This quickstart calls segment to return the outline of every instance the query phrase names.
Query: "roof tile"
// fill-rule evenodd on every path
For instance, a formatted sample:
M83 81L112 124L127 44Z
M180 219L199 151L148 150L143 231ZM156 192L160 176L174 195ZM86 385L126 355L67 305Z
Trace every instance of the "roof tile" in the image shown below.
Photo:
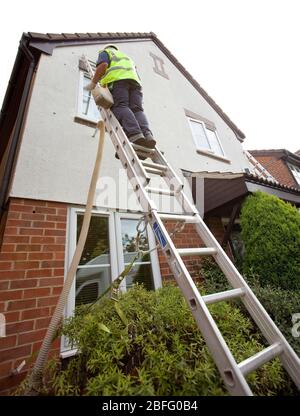
M47 33L47 34L51 40L60 40L64 39L63 35L61 34L51 33Z
M34 32L30 32L28 33L31 38L47 39L47 40L49 39L49 35L47 34Z
M78 39L78 35L77 37L74 33L62 33L62 36L67 39Z

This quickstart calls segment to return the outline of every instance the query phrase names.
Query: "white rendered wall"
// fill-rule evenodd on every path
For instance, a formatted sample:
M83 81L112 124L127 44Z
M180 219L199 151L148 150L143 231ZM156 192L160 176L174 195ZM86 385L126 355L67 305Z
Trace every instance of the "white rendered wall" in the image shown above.
M92 138L93 128L73 122L77 112L77 103L79 80L78 60L84 52L91 60L96 60L100 45L87 45L55 48L52 56L42 55L38 69L15 175L10 196L66 202L72 204L85 204L96 152L98 137ZM233 132L179 71L152 41L116 43L135 60L143 85L145 111L158 145L177 172L181 175L180 169L191 171L225 171L238 172L249 166L240 143ZM99 184L99 189L106 188L108 197L101 199L100 206L135 210L140 208L133 194L129 201L125 194L126 180L120 162L114 158L114 150L108 135L106 136L105 150L100 175L106 179ZM226 156L232 163L227 163L197 153L195 147L184 109L188 109L212 121L216 126ZM153 71L154 63L150 53L160 56L165 62L164 68L170 79L164 78Z

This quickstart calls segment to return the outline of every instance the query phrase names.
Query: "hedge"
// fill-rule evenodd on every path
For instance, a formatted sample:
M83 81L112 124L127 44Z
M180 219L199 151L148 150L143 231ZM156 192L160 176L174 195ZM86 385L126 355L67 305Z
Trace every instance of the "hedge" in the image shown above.
M248 197L243 205L240 218L242 231L242 236L245 246L245 255L243 265L243 269L244 273L254 273L258 275L262 285L269 284L287 289L300 290L300 214L294 206L284 202L277 197L260 192L257 192Z
M118 303L123 315L115 309L115 303L106 297L87 314L84 306L78 308L75 317L68 320L63 330L64 334L79 347L80 353L71 359L63 369L59 362L52 361L48 369L46 394L65 395L119 395L143 395L163 396L186 395L228 395L223 382L181 293L177 287L169 286L156 291L147 291L140 286L135 286L123 295ZM250 320L243 315L237 307L228 303L219 303L209 307L217 321L224 337L238 362L263 349L262 340L256 332ZM287 379L278 360L275 359L248 376L248 381L255 394L262 395L294 394L291 385Z

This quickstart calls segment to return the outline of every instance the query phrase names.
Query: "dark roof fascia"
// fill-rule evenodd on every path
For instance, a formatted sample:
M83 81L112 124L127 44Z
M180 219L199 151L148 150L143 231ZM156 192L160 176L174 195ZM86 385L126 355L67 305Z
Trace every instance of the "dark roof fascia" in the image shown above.
M256 156L275 156L279 159L284 156L285 152L285 150L283 149L272 149L268 150L248 150L250 154L251 154L255 157Z
M298 193L289 191L283 189L277 188L249 180L245 180L245 183L249 192L251 193L255 192L260 191L264 192L268 194L274 195L283 200L294 204L298 207L300 207L300 190Z
M105 42L114 40L117 41L127 41L131 39L136 40L152 40L187 79L200 94L217 113L223 120L233 131L239 141L243 142L246 136L223 111L184 67L157 37L155 33L151 32L147 33L109 33L63 34L40 34L29 32L30 39L30 46L38 49L43 52L51 55L55 47L69 46L78 45L83 43L88 44L92 44L99 43L99 41Z
M292 193L300 196L300 189L288 186L280 183L276 183L263 178L259 178L253 175L244 173L246 174L244 174L245 181L255 183L267 187L281 190L282 191L288 193Z
M259 191L276 196L283 200L294 204L298 207L300 207L300 189L292 188L279 184L271 183L264 179L258 178L252 175L245 174L239 178L231 179L216 179L204 178L204 209L205 215L210 215L214 213L219 212L221 207L228 207L244 198L251 193Z
M297 165L298 166L300 166L300 156L287 150L284 150L284 155L283 159L288 162L290 162Z
M297 164L300 164L300 155L291 152L286 149L271 149L267 150L248 150L254 157L257 156L275 156L279 159L282 158L285 160L292 161Z
M0 116L0 135L1 139L0 146L0 162L8 146L9 146L4 172L0 185L0 218L5 211L11 180L16 162L18 152L20 135L22 130L30 88L38 61L40 54L30 50L28 46L28 36L23 33L11 75L6 92L3 103Z
M96 34L95 33L93 37L92 34L88 34L90 36L85 36L86 34L78 34L77 36L70 34L64 34L60 35L50 34L46 35L40 34L36 34L29 32L31 39L29 43L30 46L39 50L49 55L52 55L54 49L58 47L75 46L83 43L86 45L98 44L102 42L106 43L113 40L122 41L128 41L129 39L138 40L147 40L151 39L154 34L150 33L134 33L126 35L118 34L110 34L110 36L107 34Z

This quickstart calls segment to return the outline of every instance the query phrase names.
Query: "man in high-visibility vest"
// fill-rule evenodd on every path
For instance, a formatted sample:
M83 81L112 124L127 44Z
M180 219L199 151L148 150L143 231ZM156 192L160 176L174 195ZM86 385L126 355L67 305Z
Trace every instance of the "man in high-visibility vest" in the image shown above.
M149 127L149 124L143 109L143 96L141 82L134 63L132 59L119 50L116 45L111 44L106 46L99 53L94 76L91 82L84 88L87 90L93 90L99 81L101 86L107 86L111 92L114 100L114 105L110 108L120 123L127 136L131 142L149 148L154 148L156 143Z

